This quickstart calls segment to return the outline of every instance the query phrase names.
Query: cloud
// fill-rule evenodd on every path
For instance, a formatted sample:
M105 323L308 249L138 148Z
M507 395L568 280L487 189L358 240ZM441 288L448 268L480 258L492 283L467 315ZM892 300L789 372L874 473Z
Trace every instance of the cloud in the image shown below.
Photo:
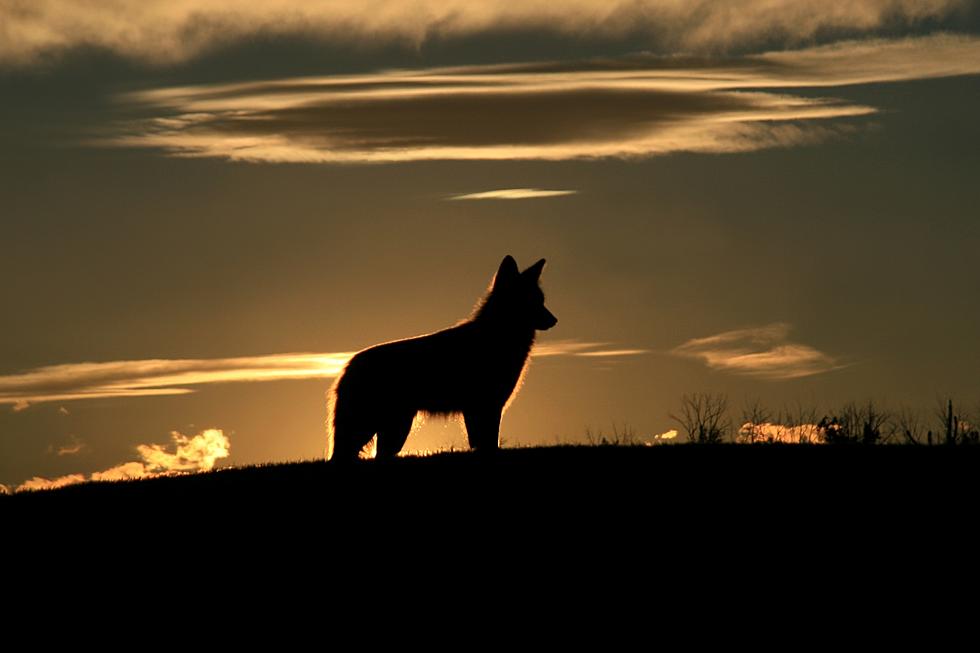
M77 455L86 449L86 444L73 435L69 437L69 443L55 448L53 445L48 448L49 453L55 453L58 457L62 456Z
M586 357L613 357L638 355L648 353L647 349L620 349L610 348L610 343L598 342L586 342L568 339L570 340L558 340L535 344L531 356L538 357L565 356Z
M142 478L148 476L146 466L140 462L130 462L115 466L104 471L92 473L88 480L95 481L105 481L128 480Z
M980 37L963 35L936 34L924 37L886 40L847 41L802 50L770 52L752 57L767 65L792 68L794 80L786 79L789 85L815 87L903 81L964 75L980 74Z
M653 436L649 441L645 442L645 444L650 445L656 444L660 442L675 440L678 436L678 431L675 429L671 429L667 431Z
M8 495L12 493L10 488L4 484L0 484L0 495Z
M22 412L30 407L30 402L23 400L19 400L12 402L12 412Z
M551 190L528 188L515 188L511 189L503 189L473 193L455 196L447 198L451 200L477 200L496 199L505 200L528 199L543 198L572 195L578 192L574 190Z
M48 479L41 477L34 477L24 482L16 488L17 492L32 490L39 490L54 489L84 482L88 479L82 474L70 474L52 479Z
M747 422L740 427L736 437L736 441L746 443L759 443L757 442L796 444L822 444L826 442L826 430L816 424L808 424L788 425L776 423L757 423Z
M196 436L190 438L175 432L171 434L176 449L172 454L159 445L140 445L137 449L144 461L147 469L158 472L169 471L206 471L212 469L217 459L227 457L230 452L230 442L220 429L209 429Z
M30 403L90 399L178 395L193 392L192 386L217 383L274 381L336 377L353 354L348 351L323 353L292 353L216 359L155 359L123 361L77 363L48 366L20 373L0 376L0 403L26 407ZM608 343L569 341L556 341L535 345L533 356L624 356L643 353L647 350L611 348Z
M89 481L102 481L125 480L152 477L170 474L210 471L219 459L227 457L230 453L230 442L221 429L207 429L192 437L175 432L171 433L171 451L161 444L140 445L136 448L142 460L124 463L102 471L95 472L87 477L83 474L73 474L52 479L35 477L19 485L16 491L52 489Z
M70 412L66 407L62 406L58 408L58 413L66 416L70 414Z
M162 88L127 94L122 98L132 110L150 115L118 124L115 131L92 144L159 149L174 157L212 157L248 162L375 163L429 160L552 160L650 157L678 152L730 153L817 143L853 132L853 120L876 112L876 108L827 97L805 97L786 93L789 88L824 87L980 73L980 38L939 36L892 41L852 42L804 50L718 59L703 59L642 55L610 60L388 71L374 74L283 79L258 82ZM510 189L456 197L464 200L514 197L534 189Z
M603 350L580 352L576 353L575 355L583 357L621 357L638 355L648 353L650 350L642 349L607 349Z
M957 12L967 6L966 0L724 0L563 0L559 3L534 0L516 3L508 0L371 0L280 0L252 4L229 0L32 0L0 3L0 64L27 65L46 60L80 46L93 46L148 63L163 64L184 61L216 48L260 36L310 38L344 46L403 45L415 48L430 40L532 30L572 37L576 40L638 38L660 51L712 51L753 48L760 44L799 45L827 35L862 34L913 27L926 20L954 26Z
M60 401L64 400L187 394L192 391L188 386L212 383L321 378L336 376L352 354L344 352L328 353L296 353L217 359L157 359L92 363L79 363L48 366L16 374L0 376L0 403L20 404L30 402Z
M712 369L742 375L772 380L781 380L811 376L845 367L835 359L809 346L786 341L790 328L786 323L775 323L766 326L725 332L712 336L690 340L670 350L673 354L684 357L699 359Z

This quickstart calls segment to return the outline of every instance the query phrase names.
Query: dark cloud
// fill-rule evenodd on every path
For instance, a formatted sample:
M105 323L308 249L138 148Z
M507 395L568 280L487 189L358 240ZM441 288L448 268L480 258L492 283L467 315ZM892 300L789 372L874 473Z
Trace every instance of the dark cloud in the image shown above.
M347 151L421 149L432 147L483 147L507 144L536 146L570 142L595 143L633 139L651 130L657 131L679 121L729 112L752 112L759 103L753 95L707 94L646 90L577 88L573 89L521 93L507 92L486 92L416 96L394 92L387 97L365 97L311 105L238 114L230 113L212 115L192 128L242 136L270 137L283 134L327 149Z
M154 112L154 117L129 123L121 133L101 141L130 146L161 148L173 155L250 161L354 163L449 159L560 159L652 156L674 152L736 152L817 142L852 129L840 120L874 113L874 108L825 97L803 97L774 89L834 86L980 73L980 38L936 36L927 38L882 42L857 42L804 50L715 60L635 56L617 60L445 68L232 84L163 88L125 96L135 109Z

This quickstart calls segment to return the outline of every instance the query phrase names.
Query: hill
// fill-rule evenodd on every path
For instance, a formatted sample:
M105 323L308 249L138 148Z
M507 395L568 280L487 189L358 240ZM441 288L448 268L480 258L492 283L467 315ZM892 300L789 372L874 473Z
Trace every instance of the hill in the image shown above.
M653 447L579 446L507 449L492 455L458 452L339 466L321 461L261 465L183 476L76 485L55 490L0 497L0 519L19 552L7 558L61 560L64 556L135 569L173 566L220 570L230 558L263 569L266 575L288 570L293 583L307 576L328 579L338 566L355 570L364 564L381 577L388 570L421 563L430 578L453 579L462 569L497 569L506 564L532 581L543 565L573 585L584 568L592 574L615 569L622 582L640 571L649 580L669 576L680 582L693 569L736 570L750 583L757 562L778 576L781 563L837 565L863 570L872 560L880 570L899 559L934 560L963 554L962 543L970 541L980 447L741 445L666 445Z
M73 485L55 490L21 493L4 499L0 505L41 509L74 505L87 507L161 504L194 501L247 510L272 504L283 510L300 508L346 510L370 500L378 508L412 500L431 500L440 505L464 506L550 497L554 504L636 505L708 501L715 504L859 501L862 496L880 502L952 501L958 493L971 487L980 463L980 447L755 445L678 445L651 446L564 446L505 449L490 455L466 451L402 457L388 461L366 460L343 466L323 461L296 462L221 469L207 473Z

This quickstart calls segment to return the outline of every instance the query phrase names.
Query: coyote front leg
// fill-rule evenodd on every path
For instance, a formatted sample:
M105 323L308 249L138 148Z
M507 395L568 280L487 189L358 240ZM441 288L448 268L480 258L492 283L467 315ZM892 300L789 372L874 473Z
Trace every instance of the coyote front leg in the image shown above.
M463 415L468 439L471 448L478 450L492 451L499 448L499 431L502 409L494 407L466 410Z

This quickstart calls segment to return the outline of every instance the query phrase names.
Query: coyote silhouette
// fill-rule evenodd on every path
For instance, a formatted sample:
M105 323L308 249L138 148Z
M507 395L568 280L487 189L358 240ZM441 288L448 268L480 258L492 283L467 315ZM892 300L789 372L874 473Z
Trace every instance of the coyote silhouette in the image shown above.
M558 320L545 306L539 279L545 263L543 258L521 273L513 256L504 257L485 295L469 318L450 328L422 336L380 344L361 351L352 357L328 394L327 458L340 461L356 459L373 436L377 435L376 458L395 457L406 443L416 414L443 415L462 414L470 447L477 450L497 450L501 415L522 378L537 330L549 330Z

